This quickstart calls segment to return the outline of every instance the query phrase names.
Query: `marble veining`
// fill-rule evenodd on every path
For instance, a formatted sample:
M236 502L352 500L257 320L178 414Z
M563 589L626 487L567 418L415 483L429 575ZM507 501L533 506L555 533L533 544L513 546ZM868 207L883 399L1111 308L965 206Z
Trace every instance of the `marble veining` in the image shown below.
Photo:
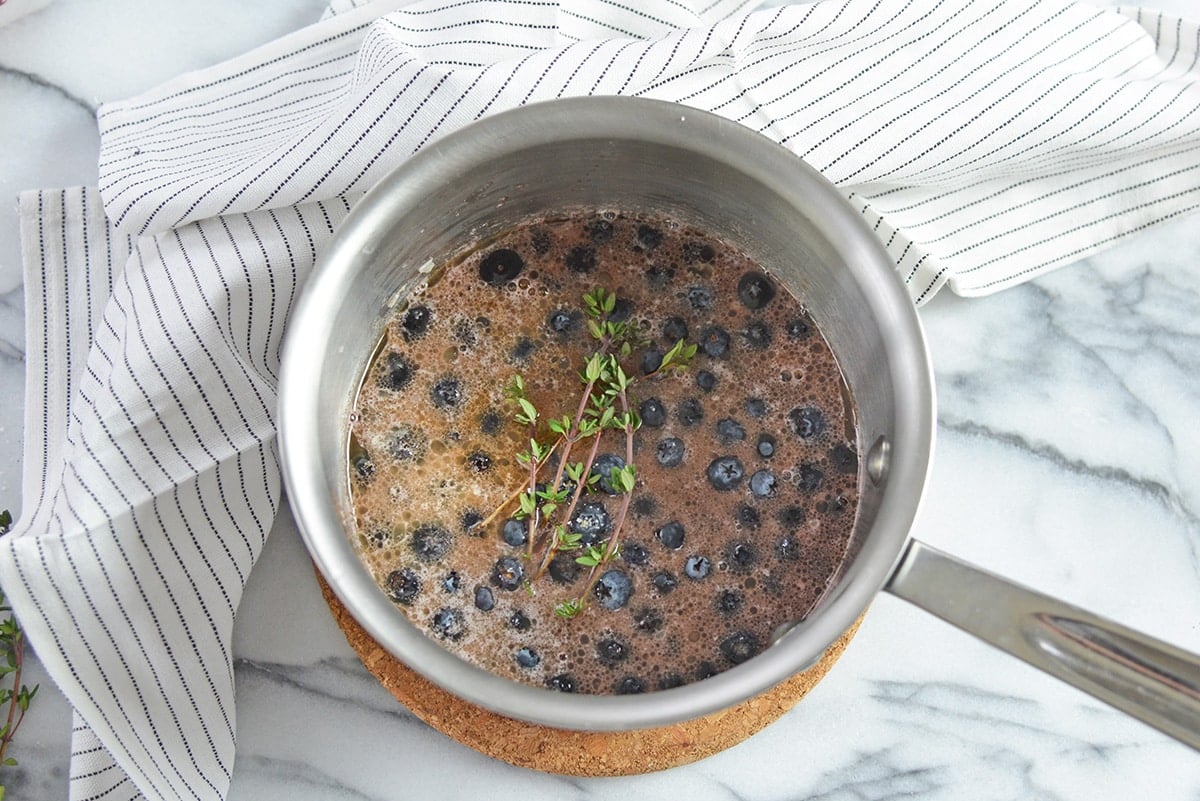
M879 596L836 669L795 709L748 741L699 763L660 773L619 779L578 779L531 772L491 760L430 729L394 700L359 663L325 609L300 537L284 511L247 586L234 631L238 741L231 800L452 798L597 799L657 798L777 800L1068 801L1200 801L1200 755L886 594ZM1170 223L1032 282L986 298L937 297L922 310L939 393L938 442L926 502L913 535L954 554L1195 651L1200 651L1200 282L1200 229L1194 217ZM18 509L24 360L23 299L14 197L19 190L95 182L98 141L93 113L101 101L140 91L181 72L214 63L320 17L319 0L275 0L257 5L228 0L163 7L134 0L56 2L0 31L0 190L10 199L0 204L0 508ZM71 710L34 659L28 677L43 688L21 731L16 754L22 765L7 776L10 799L66 799ZM1159 0L1151 5L1185 16L1195 12L1193 0Z

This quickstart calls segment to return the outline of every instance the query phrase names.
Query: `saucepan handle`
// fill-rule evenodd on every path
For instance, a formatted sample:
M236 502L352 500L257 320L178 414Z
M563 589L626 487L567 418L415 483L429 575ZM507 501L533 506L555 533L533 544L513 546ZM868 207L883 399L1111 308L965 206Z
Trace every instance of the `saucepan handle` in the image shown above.
M885 589L946 621L1121 710L1200 751L1200 657L985 571L912 539Z

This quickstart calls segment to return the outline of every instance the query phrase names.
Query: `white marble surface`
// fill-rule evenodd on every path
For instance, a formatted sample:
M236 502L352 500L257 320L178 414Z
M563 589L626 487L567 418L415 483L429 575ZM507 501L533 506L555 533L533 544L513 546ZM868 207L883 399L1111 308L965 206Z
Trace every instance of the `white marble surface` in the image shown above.
M235 633L239 751L230 798L239 801L289 799L677 797L691 799L1053 799L1189 801L1200 799L1200 755L885 594L879 598L837 669L789 715L746 743L695 765L633 779L581 780L534 773L490 760L432 731L395 702L361 667L325 611L298 535L282 514L248 586ZM940 406L935 466L917 536L948 551L1185 647L1200 652L1200 217L1141 233L1113 250L991 298L964 300L944 294L922 310L935 366ZM321 0L175 2L57 0L47 8L0 30L0 194L8 199L0 207L0 506L18 512L23 380L23 300L13 196L21 189L95 183L98 145L93 113L100 102L134 93L185 70L203 67L318 18ZM68 706L35 663L31 679L44 685L15 746L20 767L6 774L10 799L66 799L71 720ZM1158 8L1195 15L1194 0L1156 0Z

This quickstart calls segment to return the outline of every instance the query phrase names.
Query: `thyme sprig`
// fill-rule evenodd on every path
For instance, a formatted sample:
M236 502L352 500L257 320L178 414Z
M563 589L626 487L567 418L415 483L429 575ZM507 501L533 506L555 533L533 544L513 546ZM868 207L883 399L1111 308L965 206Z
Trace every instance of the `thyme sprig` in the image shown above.
M25 636L14 616L10 615L0 622L0 650L5 658L0 666L0 682L6 682L8 686L0 688L0 705L7 705L7 711L0 727L0 768L18 765L16 758L8 755L9 748L39 688L37 684L31 689L21 682L24 663ZM13 522L8 510L0 513L0 534L6 533ZM0 589L0 612L11 613L11 609ZM4 799L5 787L0 782L0 801Z

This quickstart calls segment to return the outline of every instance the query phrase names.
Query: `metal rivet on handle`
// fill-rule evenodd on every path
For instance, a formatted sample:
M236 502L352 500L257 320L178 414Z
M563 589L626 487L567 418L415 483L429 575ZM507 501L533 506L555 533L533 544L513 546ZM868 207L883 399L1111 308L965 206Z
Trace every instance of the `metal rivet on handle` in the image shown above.
M866 462L866 472L873 485L879 487L885 479L890 467L890 455L891 447L890 442L884 435L880 435L868 451Z

